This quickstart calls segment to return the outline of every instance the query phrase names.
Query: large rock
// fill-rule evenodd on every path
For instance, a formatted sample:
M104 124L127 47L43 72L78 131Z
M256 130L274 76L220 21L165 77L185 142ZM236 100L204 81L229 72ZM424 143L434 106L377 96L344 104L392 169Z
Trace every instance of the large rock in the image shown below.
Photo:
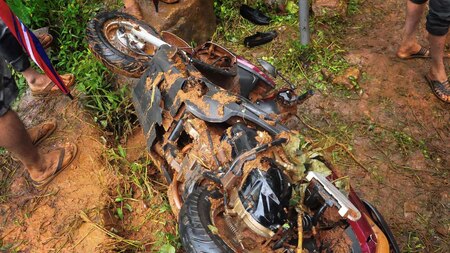
M347 11L348 1L349 0L313 0L312 5L312 9L313 11L316 16L325 16L329 17L336 16L345 16Z
M156 12L152 1L148 0L138 0L143 14L143 19L157 30L160 32L163 31L168 31L173 33L180 37L189 43L193 41L198 43L202 43L210 39L216 28L216 18L214 12L212 0L181 0L177 3L173 4L159 3L159 13Z

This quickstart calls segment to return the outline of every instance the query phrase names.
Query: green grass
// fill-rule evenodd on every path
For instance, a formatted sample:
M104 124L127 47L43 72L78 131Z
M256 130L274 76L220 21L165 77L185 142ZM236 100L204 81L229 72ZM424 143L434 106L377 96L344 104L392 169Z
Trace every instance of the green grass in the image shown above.
M19 247L23 242L10 243L4 244L1 238L0 241L0 252L17 253L22 251L18 250Z
M5 153L0 153L0 204L6 202L9 198L9 191L13 178L16 173L19 166L18 164L14 163L13 162L9 155Z
M34 29L47 26L56 39L49 53L52 62L59 73L73 73L76 77L76 87L81 93L79 97L84 105L92 112L95 120L105 132L113 133L114 138L110 141L117 142L128 133L136 122L133 108L131 104L130 93L126 85L122 85L120 89L115 87L113 77L99 61L93 57L87 46L85 35L87 23L98 11L109 8L116 9L123 3L119 0L112 0L107 4L100 0L9 0L10 4L29 28ZM16 73L16 80L22 92L28 87L22 75Z
M47 26L56 37L51 56L53 62L60 73L75 73L77 80L77 89L82 93L80 97L82 102L92 113L96 122L107 132L112 132L116 142L131 129L135 119L127 86L116 87L112 84L114 79L100 62L95 59L87 48L85 37L86 24L97 11L107 7L99 0L9 0L18 4L22 1L26 7L21 15L23 20L32 28ZM313 88L326 92L332 85L322 77L322 69L326 69L334 74L339 74L350 65L341 57L345 52L337 41L346 24L337 19L323 20L312 18L311 22L312 42L310 46L304 46L299 43L296 1L289 0L290 6L287 14L279 15L265 7L262 0L247 1L270 15L274 22L269 26L256 26L240 17L239 12L240 1L224 0L216 0L214 4L219 23L213 39L241 55L251 58L253 52L242 45L244 37L251 35L256 31L265 31L277 29L281 35L293 34L281 43L270 43L259 48L267 53L265 59L274 64L290 79L299 84L302 89ZM105 156L119 182L111 192L111 209L121 226L127 231L139 231L143 225L131 226L126 222L136 214L132 204L138 200L148 204L154 197L162 198L160 206L150 206L150 211L145 214L145 222L151 222L155 215L171 211L165 195L149 178L150 161L145 157L130 163L126 158L126 150L119 145L114 145ZM171 233L161 230L155 233L156 242L143 242L126 246L132 252L142 250L142 245L151 244L161 252L174 252L181 247L177 232ZM352 137L351 129L341 125L335 137L340 136L346 140ZM24 79L20 77L18 82L22 89L26 87ZM120 5L120 1L112 1L111 9ZM358 0L354 0L352 8L357 10ZM341 152L336 154L337 161L342 156Z
M312 40L310 45L306 46L300 44L299 37L297 1L289 0L288 3L289 7L287 13L283 14L279 14L272 10L268 10L263 4L263 1L252 1L252 6L258 7L272 18L273 22L268 26L256 26L239 16L239 2L228 0L215 1L215 11L219 21L219 25L213 37L213 40L231 49L238 54L250 59L254 57L252 53L264 51L265 53L261 58L265 59L273 64L290 79L297 83L304 90L312 88L325 92L330 89L331 84L322 76L322 70L325 69L331 73L337 75L350 66L343 57L345 50L342 49L338 40L341 36L345 26L345 22L338 18L319 19L312 16L310 22ZM275 41L253 49L249 49L243 46L243 41L245 37L253 34L257 31L263 32L270 30L277 30L284 41L280 42Z
M161 224L161 229L152 232L152 242L148 239L148 235L143 237L147 239L142 240L139 245L152 245L152 249L159 249L159 252L173 252L181 247L178 232L174 234L166 231L165 228L169 224L173 226L176 220L161 220L160 216L164 213L172 212L165 193L166 188L157 187L162 184L156 181L149 170L157 170L152 164L148 157L142 157L135 161L131 162L127 160L127 150L120 145L116 148L107 150L105 156L111 169L118 179L118 183L110 194L113 203L111 209L123 230L127 233L132 232L139 232L148 222L157 222ZM144 213L136 213L133 209L133 203L144 203L148 207ZM145 218L138 224L132 225L135 214ZM132 245L127 248L140 253L144 248L137 248Z

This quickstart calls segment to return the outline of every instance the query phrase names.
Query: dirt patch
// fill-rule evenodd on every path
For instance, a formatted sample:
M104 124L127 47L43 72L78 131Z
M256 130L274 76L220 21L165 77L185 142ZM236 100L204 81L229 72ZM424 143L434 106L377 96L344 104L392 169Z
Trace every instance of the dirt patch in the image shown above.
M372 202L384 214L404 252L448 252L448 234L444 236L438 232L441 223L448 229L448 200L441 196L448 196L450 158L450 105L442 103L432 93L423 77L430 65L430 61L425 59L410 60L406 61L397 59L395 55L399 43L404 20L404 1L364 1L360 9L361 13L348 20L348 28L342 39L348 51L346 59L362 70L362 77L358 84L361 88L360 93L343 90L334 91L330 94L317 94L299 108L298 115L309 125L315 128L300 124L299 129L306 135L321 139L327 134L326 141L338 141L345 144L355 157L364 167L359 166L341 147L336 146L328 153L332 160L344 173L349 175L353 186L360 196ZM419 36L422 44L427 45L423 30ZM445 60L448 74L450 62ZM410 203L415 203L412 211L405 207L411 207ZM323 134L318 133L315 129L319 129Z
M102 245L109 240L107 236L81 220L79 215L81 211L88 212L94 221L101 223L103 218L99 213L103 209L107 199L106 191L108 188L111 175L107 171L101 157L104 147L100 140L101 134L92 123L91 119L85 115L76 102L62 96L39 99L26 95L21 101L18 111L27 126L34 125L51 117L57 118L58 126L56 131L50 138L40 145L40 149L44 152L53 148L64 142L72 142L77 144L79 148L79 154L73 164L56 177L45 191L38 191L31 185L27 174L19 164L10 164L18 168L9 191L11 195L0 205L1 215L0 237L4 245L11 244L13 248L22 252L49 252L53 251L66 252L98 252Z
M149 160L142 128L136 128L119 151L113 152L102 140L102 132L97 129L90 116L86 114L76 101L72 101L62 96L45 98L45 100L37 100L27 95L21 100L18 110L26 125L31 126L51 117L57 117L58 127L55 133L39 147L44 151L51 149L61 143L69 141L77 144L79 148L79 155L72 165L54 179L47 190L40 192L31 186L28 175L20 165L12 162L8 155L0 156L11 173L2 170L1 179L10 178L10 183L2 196L8 196L0 202L0 244L22 252L114 252L127 249L147 251L159 248L172 238L172 244L176 246L176 219L171 212L166 197L167 188L159 170L150 163L145 163ZM141 180L145 172L147 190L143 190L139 184L132 184L133 180ZM119 217L117 208L121 208L123 217Z

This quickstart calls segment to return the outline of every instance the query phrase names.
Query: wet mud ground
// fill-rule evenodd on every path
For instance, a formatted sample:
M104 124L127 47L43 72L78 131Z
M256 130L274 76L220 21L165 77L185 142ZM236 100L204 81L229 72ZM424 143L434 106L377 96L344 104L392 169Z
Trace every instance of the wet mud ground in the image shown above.
M400 41L404 18L405 1L365 1L359 14L354 17L342 39L345 43L347 61L359 67L363 73L359 84L363 93L358 95L338 92L328 95L321 94L312 98L298 109L298 113L302 119L298 128L322 143L337 141L344 144L351 151L358 162L365 167L359 166L339 145L328 152L334 163L350 176L352 185L361 196L376 205L385 216L404 252L449 252L449 233L450 229L449 212L450 205L449 190L450 146L450 104L443 103L434 96L424 78L430 63L427 59L400 60L394 56ZM423 23L419 36L421 44L427 45ZM445 60L447 73L450 73L450 59Z
M429 59L399 60L395 56L404 20L404 1L390 0L386 1L376 0L363 2L359 14L354 15L341 39L347 52L346 59L362 71L362 79L358 82L362 92L348 91L340 88L327 92L318 92L298 109L299 120L293 126L310 139L315 146L322 147L329 158L344 174L348 174L355 189L361 196L376 205L386 218L404 252L449 252L449 225L450 105L443 103L434 97L423 77L429 66ZM113 228L116 223L118 235L125 223L139 225L140 231L123 233L130 239L143 240L154 243L158 240L156 232L175 232L175 218L168 210L155 213L149 209L167 205L164 199L155 197L153 203L133 202L134 215L123 223L111 214L112 196L121 179L109 168L104 155L107 148L101 137L103 135L90 117L84 113L78 101L70 101L62 96L35 100L26 95L19 105L18 111L27 126L34 125L50 117L57 117L59 125L55 134L41 145L44 150L49 149L64 141L74 141L81 147L77 160L54 180L46 192L38 192L30 185L28 177L21 166L11 161L7 154L1 157L2 177L10 176L6 191L2 190L8 200L0 202L0 238L4 245L13 243L22 252L110 252L117 244L117 238L110 237L95 225ZM144 136L138 127L125 145L128 160L135 161L146 156ZM156 169L154 173L156 194L164 195L166 188L156 183L161 182ZM423 24L419 40L426 46ZM447 70L450 74L450 60L446 60ZM275 42L283 40L282 34ZM151 243L146 248L152 249Z

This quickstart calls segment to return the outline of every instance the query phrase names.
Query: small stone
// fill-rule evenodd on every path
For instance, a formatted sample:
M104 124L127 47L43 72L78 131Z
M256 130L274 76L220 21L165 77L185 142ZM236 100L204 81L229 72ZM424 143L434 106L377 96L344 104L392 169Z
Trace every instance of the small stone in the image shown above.
M283 12L285 12L286 5L287 1L285 0L264 0L265 5L269 8L277 10Z
M405 202L404 205L404 217L407 218L411 218L415 217L420 208L419 207L416 203L409 202Z
M361 97L361 98L366 99L370 98L369 97L369 96L366 92L362 92Z
M354 83L358 81L360 77L361 73L359 69L355 67L350 67L341 75L334 78L332 82L335 85L343 85L348 89L353 89L354 87Z
M355 65L362 66L364 63L366 59L362 54L355 53L351 53L351 52L344 56L344 59L349 63L353 65Z
M448 233L449 235L450 230L450 226L443 224L439 224L435 229L437 233L444 237L447 237Z

